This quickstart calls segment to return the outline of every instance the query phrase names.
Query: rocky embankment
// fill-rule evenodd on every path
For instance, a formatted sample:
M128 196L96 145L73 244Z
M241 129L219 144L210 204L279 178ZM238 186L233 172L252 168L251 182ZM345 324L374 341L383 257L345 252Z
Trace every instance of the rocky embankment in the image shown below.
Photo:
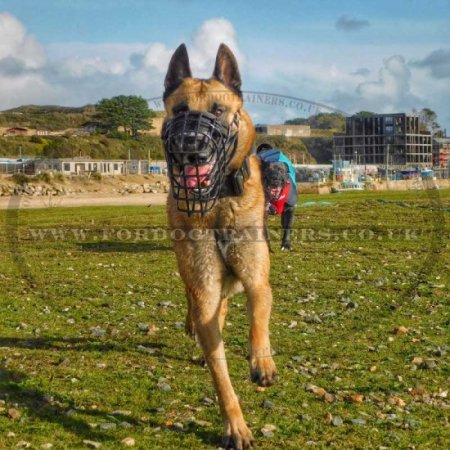
M33 182L21 184L16 184L13 182L2 182L0 179L0 197L6 197L15 195L24 196L64 196L68 195L75 196L79 194L106 194L117 195L140 194L160 194L168 192L169 186L167 180L158 180L150 182L136 182L130 183L121 181L117 182L93 182L80 184L76 182L52 183Z

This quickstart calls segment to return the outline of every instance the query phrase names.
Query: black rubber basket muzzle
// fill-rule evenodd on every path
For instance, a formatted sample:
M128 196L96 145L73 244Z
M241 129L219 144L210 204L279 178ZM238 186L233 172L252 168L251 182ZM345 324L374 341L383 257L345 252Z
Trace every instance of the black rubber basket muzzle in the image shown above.
M220 194L225 177L227 166L234 152L234 143L238 133L232 134L232 126L218 119L212 113L190 111L177 114L174 118L167 121L162 132L162 136L168 169L168 173L172 189L172 195L177 200L177 209L190 215L197 213L204 215L214 207Z

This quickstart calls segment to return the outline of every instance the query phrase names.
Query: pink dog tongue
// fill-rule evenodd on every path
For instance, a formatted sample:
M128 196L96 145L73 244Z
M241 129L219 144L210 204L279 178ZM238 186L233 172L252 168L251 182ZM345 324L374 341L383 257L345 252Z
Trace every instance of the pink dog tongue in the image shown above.
M195 188L201 187L207 182L209 182L208 177L209 172L211 168L211 164L205 164L198 167L198 177L197 174L197 166L189 165L185 166L184 170L184 174L186 178L186 187L190 189Z

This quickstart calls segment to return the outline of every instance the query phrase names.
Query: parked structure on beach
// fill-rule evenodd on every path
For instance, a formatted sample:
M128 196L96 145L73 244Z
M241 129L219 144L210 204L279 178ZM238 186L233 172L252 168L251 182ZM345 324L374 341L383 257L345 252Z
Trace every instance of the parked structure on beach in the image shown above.
M32 175L34 174L34 160L30 159L26 159L20 158L21 159L0 158L0 174L7 175L11 175L17 173L22 173Z
M6 174L23 173L31 175L35 175L46 172L57 172L67 176L74 175L85 175L89 176L95 173L107 176L137 174L143 175L148 174L160 174L165 173L167 166L166 161L130 160L96 160L88 158L38 159L12 159L2 158L0 161L0 174Z
M60 172L64 175L87 175L95 173L107 176L112 175L146 174L153 173L163 173L166 168L166 161L132 160L95 160L87 158L77 158L71 159L67 158L65 159L54 159L36 160L35 165L35 172L38 173L48 171L53 171Z

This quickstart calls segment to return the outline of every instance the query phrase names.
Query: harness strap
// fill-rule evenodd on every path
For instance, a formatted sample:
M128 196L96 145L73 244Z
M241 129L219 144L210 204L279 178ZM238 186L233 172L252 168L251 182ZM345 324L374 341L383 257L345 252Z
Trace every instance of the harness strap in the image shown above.
M232 172L226 176L219 194L219 198L222 198L232 196L239 196L243 194L244 186L245 181L249 178L250 174L250 167L249 158L247 155L240 168Z

